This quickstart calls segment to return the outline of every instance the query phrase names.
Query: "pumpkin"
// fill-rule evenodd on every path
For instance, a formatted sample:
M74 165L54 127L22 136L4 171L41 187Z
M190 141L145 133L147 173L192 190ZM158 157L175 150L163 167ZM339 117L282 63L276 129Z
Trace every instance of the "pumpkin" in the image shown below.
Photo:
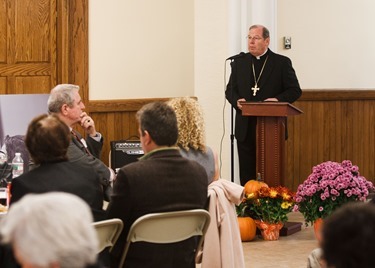
M245 242L253 240L256 234L256 225L254 220L250 217L237 217L238 221L239 229L240 231L241 241Z
M268 186L265 182L257 180L249 180L244 186L245 195L247 196L249 194L254 194L256 195L258 191L261 187L268 187Z

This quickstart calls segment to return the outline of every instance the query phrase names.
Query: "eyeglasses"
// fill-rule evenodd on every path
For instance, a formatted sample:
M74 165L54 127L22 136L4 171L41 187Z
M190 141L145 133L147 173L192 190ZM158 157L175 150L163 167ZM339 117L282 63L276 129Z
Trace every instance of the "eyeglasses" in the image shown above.
M250 36L246 36L247 39L251 41L254 41L252 40L257 41L258 41L264 38L257 36L252 37Z

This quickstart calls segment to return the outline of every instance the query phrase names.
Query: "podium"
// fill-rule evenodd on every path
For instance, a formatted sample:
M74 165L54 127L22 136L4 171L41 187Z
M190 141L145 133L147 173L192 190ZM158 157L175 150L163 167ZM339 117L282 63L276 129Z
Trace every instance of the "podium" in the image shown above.
M242 116L257 116L257 132L256 136L257 144L256 160L257 164L257 172L261 173L261 178L270 186L285 186L285 141L286 119L289 116L297 115L302 113L302 111L290 104L285 102L242 102Z

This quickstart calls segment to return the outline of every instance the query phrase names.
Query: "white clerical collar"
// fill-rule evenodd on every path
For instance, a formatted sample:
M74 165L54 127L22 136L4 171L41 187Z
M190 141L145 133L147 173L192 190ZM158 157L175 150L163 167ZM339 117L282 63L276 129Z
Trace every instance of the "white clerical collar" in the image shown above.
M268 49L266 49L264 53L258 56L256 56L256 59L260 60L261 57L267 53Z

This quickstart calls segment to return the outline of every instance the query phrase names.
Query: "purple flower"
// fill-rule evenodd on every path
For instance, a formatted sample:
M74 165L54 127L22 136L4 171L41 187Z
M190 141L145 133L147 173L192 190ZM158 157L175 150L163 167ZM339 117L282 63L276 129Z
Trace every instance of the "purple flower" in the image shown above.
M304 182L298 186L295 199L300 212L304 215L306 222L312 223L318 217L325 217L331 214L333 210L347 201L354 200L364 201L368 195L370 189L375 189L373 183L360 175L358 166L352 164L351 160L345 160L340 163L329 161L324 162L317 165L312 168L312 172Z

